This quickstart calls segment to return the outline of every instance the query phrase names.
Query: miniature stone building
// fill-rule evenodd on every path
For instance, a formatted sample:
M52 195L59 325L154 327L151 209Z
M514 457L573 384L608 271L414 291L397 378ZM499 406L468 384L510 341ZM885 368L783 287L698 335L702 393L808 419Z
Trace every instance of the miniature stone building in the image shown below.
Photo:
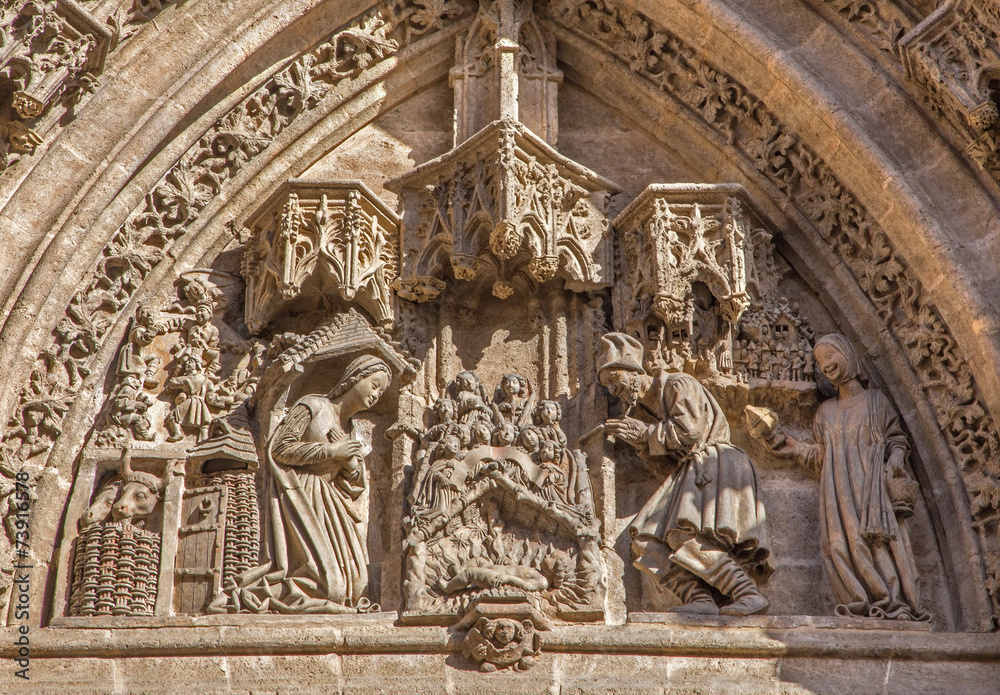
M0 9L0 225L6 241L0 278L0 409L7 420L0 441L0 651L0 692L682 693L995 693L1000 678L1000 437L994 415L1000 408L1000 255L1000 6L992 0L773 0L751 3L728 0L252 0L248 3L16 1Z

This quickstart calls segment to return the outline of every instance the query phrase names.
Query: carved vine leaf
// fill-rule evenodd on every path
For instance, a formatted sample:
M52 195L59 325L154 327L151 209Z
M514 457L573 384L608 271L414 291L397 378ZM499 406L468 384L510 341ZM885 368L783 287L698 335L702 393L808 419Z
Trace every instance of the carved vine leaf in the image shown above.
M966 151L973 160L982 168L995 176L1000 173L1000 134L991 131L986 133L969 145Z
M791 183L794 172L794 168L787 156L796 143L795 138L784 132L769 114L765 113L760 116L761 130L759 135L747 139L745 151L759 171L770 174L786 183Z
M920 282L905 265L865 208L842 186L830 169L752 95L701 58L673 63L685 71L674 80L662 80L650 67L655 61L638 62L625 55L631 69L694 110L705 121L750 158L756 167L808 216L820 234L854 274L886 325L901 343L929 399L935 404L940 426L961 469L981 472L997 486L999 438L993 421L979 403L972 374L931 302L925 296ZM629 15L614 0L561 0L548 6L549 17L598 44L611 55L629 33L621 17ZM838 5L856 19L876 17L878 8L870 2L843 2ZM679 38L671 37L655 50L688 51ZM670 34L646 18L648 32ZM953 427L956 416L969 425L970 429ZM890 30L894 41L899 30Z
M711 68L705 63L700 63L690 84L683 96L685 100L701 112L703 119L710 124L715 123L717 116L728 104L733 102L739 94L739 89L726 75Z
M975 472L970 477L970 492L972 496L972 510L974 515L978 515L985 511L995 511L1000 510L1000 488L994 479L980 472Z
M40 353L12 420L13 424L0 443L0 448L21 447L25 408L31 403L46 403L45 435L50 441L59 436L61 423L84 377L90 373L90 361L108 327L156 264L165 258L168 249L239 170L260 153L300 114L318 105L333 84L357 77L364 69L382 61L407 44L413 38L442 28L446 22L472 13L472 4L463 0L388 0L333 34L325 43L289 64L214 125L163 177L146 197L144 207L131 216L106 245L97 269L74 297L66 315L80 331L88 332L88 348L82 356L79 347L61 350L65 338L53 330L53 346ZM128 24L145 21L171 3L161 0L138 0L126 18L117 13L110 22L121 42L129 33Z

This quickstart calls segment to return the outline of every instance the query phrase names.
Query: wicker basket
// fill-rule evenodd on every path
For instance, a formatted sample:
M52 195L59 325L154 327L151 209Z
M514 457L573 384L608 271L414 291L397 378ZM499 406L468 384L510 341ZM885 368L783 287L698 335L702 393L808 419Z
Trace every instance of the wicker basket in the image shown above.
M892 504L893 510L897 517L904 519L911 517L913 515L916 502L919 495L919 482L906 478L891 478L887 484L889 498Z

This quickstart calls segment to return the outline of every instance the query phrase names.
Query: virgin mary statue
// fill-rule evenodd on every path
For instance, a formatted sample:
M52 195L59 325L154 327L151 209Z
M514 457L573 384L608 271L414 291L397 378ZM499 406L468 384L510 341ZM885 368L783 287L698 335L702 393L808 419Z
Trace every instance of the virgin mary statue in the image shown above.
M351 362L337 385L325 396L308 394L295 403L270 440L265 453L271 488L267 501L270 523L265 548L267 560L260 566L243 573L212 606L216 612L347 613L365 609L369 602L364 596L368 583L366 533L366 520L357 506L367 486L362 445L353 435L352 417L376 404L392 380L390 367L377 357L366 355Z

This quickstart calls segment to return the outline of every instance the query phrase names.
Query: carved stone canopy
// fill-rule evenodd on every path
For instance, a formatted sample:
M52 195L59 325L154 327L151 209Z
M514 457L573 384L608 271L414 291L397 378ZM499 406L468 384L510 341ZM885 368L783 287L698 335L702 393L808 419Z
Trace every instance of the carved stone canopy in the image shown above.
M0 89L14 89L11 105L21 118L28 119L39 116L67 88L68 84L81 73L87 71L96 74L102 70L111 44L112 34L109 28L72 0L61 0L22 13L14 22L11 33L0 52Z
M242 272L247 284L245 322L252 333L259 333L278 312L295 302L298 309L314 308L331 297L356 303L382 325L392 323L390 285L396 274L398 221L396 215L360 181L315 181L291 179L280 187L246 224L253 232L245 252Z
M415 372L415 361L406 355L399 344L389 340L381 329L375 328L357 311L352 309L336 315L296 342L275 359L269 366L261 380L261 391L272 389L274 383L287 380L290 375L304 371L305 366L349 354L371 353L379 356L388 364L404 383L411 381Z
M615 220L614 224L620 244L621 264L626 276L621 287L632 287L631 297L618 296L618 314L630 326L643 322L652 314L668 327L689 322L694 308L693 283L700 282L707 286L721 306L722 317L731 325L735 325L749 304L748 283L754 276L754 259L751 230L764 226L754 204L741 185L735 184L655 184L648 187Z
M1000 57L997 21L1000 17L1000 6L993 2L978 2L974 0L953 0L943 3L923 21L900 40L900 53L907 75L931 89L948 107L964 117L978 136L997 124L1000 119L991 84L996 80Z
M608 200L620 187L563 156L523 124L509 119L494 122L452 151L388 182L385 187L400 194L403 212L401 236L402 268L396 288L402 297L426 301L440 293L439 282L452 276L461 281L483 279L493 282L494 296L508 297L511 279L526 272L538 284L561 276L572 291L588 291L612 284L612 254L607 208Z
M518 120L551 145L556 146L558 130L558 85L562 82L563 74L556 66L556 44L553 35L544 29L533 13L531 0L481 0L479 11L469 28L458 40L454 66L448 75L455 97L454 146L458 146L493 121L500 119Z

